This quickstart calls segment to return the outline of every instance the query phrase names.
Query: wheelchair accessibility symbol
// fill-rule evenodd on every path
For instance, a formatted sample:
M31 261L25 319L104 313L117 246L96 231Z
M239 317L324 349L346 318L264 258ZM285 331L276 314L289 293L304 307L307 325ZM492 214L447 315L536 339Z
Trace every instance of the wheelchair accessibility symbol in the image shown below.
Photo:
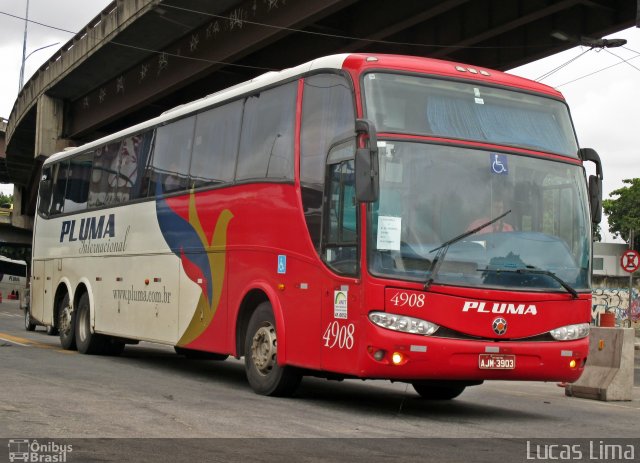
M278 259L277 272L279 274L286 274L286 255L278 255Z
M500 175L508 175L508 165L507 156L494 153L490 154L491 169L492 173Z

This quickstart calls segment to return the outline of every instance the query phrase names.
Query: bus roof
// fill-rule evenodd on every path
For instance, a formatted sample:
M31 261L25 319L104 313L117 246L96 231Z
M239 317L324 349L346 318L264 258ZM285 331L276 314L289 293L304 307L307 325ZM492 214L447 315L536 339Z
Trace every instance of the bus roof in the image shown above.
M76 148L68 148L52 155L45 161L45 165L115 140L149 129L166 122L196 112L220 102L227 101L262 88L321 69L344 69L358 74L368 69L377 70L391 69L437 76L477 81L486 85L500 85L548 95L552 97L562 99L562 95L554 89L543 84L499 71L454 62L422 57L369 53L360 53L356 54L339 54L322 57L282 71L269 71L250 80L219 91L199 99L168 110L156 117Z
M27 265L26 261L22 260L17 260L11 259L7 257L0 255L0 261L12 263L26 266Z

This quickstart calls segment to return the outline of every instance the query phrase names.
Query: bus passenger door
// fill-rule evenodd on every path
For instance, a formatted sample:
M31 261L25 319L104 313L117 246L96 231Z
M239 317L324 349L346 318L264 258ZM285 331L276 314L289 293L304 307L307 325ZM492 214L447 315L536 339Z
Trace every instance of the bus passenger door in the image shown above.
M42 316L39 320L44 323L49 324L53 321L54 305L54 300L53 279L56 262L58 262L58 259L48 260L44 261L44 283L43 306L43 312Z
M38 260L34 260L33 263L30 292L30 308L31 316L38 321L42 321L44 314L44 302L43 298L44 294L44 284L45 280L44 275L44 261Z
M322 369L331 371L349 373L354 373L353 369L357 364L357 351L359 294L360 286L356 284L359 271L358 254L358 238L357 205L355 197L355 174L353 158L330 164L327 184L325 222L323 234L323 259L328 267L341 277L331 279L325 288L323 301L321 333L322 358ZM330 161L334 151L329 156Z

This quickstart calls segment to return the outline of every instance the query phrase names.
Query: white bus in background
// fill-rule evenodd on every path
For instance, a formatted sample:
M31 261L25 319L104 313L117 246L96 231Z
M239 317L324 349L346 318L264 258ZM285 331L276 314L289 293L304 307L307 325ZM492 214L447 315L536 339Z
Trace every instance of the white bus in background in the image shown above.
M0 255L0 292L2 299L17 300L21 300L21 306L25 296L27 285L27 263L22 260L14 260Z

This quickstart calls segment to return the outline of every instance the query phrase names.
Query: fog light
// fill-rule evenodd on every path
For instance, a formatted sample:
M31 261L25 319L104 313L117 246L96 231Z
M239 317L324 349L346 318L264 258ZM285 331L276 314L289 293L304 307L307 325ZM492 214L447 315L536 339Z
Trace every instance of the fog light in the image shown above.
M570 368L573 369L577 366L576 360L572 359L569 364Z
M374 359L378 361L382 361L385 355L385 351L383 350L377 350L373 355Z
M399 365L404 362L404 357L402 353L398 352L394 352L392 356L392 363L395 365Z

